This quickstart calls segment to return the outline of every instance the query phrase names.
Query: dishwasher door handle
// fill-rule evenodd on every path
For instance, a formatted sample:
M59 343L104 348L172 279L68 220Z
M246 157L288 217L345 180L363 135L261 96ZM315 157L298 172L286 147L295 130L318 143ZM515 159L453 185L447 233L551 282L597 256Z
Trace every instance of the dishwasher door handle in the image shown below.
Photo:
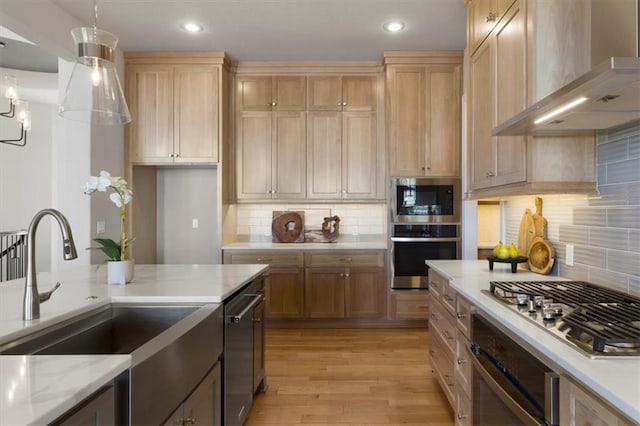
M254 298L253 299L239 314L235 315L230 315L230 322L235 323L239 323L248 312L252 309L259 303L262 301L263 297L261 294L255 294L250 296Z

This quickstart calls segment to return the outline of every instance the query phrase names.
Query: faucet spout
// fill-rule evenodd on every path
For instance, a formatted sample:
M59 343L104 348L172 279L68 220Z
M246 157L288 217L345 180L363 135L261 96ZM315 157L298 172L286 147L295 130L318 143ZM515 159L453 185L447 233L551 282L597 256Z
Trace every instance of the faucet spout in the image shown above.
M37 287L35 252L35 239L37 227L44 216L51 215L58 223L61 231L63 242L63 256L64 260L71 260L77 258L77 253L72 234L71 228L65 216L57 210L53 209L43 209L34 216L29 226L27 238L27 272L25 280L25 286L23 302L23 320L29 320L38 319L40 316L40 303L47 301L51 295L60 285L58 282L53 289L47 292L39 293Z

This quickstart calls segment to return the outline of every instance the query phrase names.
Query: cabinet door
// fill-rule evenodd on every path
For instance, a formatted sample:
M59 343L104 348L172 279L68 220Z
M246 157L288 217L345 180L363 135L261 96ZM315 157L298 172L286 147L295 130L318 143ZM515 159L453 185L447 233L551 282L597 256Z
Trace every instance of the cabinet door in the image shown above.
M304 198L306 191L306 177L305 112L274 112L273 117L273 133L272 156L272 182L273 198L291 199L296 198Z
M307 112L307 198L324 199L332 199L341 198L342 184L341 179L342 175L341 124L342 113L336 112Z
M382 318L384 315L384 290L382 284L383 268L348 268L347 274L345 298L346 302L346 318Z
M269 319L299 319L304 317L304 269L300 268L282 268L278 269L271 269L269 273L269 278L266 285L266 299L265 316Z
M304 76L276 76L272 78L272 88L273 98L272 102L273 110L280 111L305 111L306 107L306 99L305 95L306 91L305 78Z
M272 172L271 148L272 128L271 112L243 111L238 114L237 135L237 199L266 199L271 198L272 184L271 180Z
M213 66L177 66L174 71L174 153L175 162L218 162L219 105L219 70Z
M133 121L127 125L129 161L136 164L155 163L168 163L173 162L173 135L174 131L173 108L173 70L172 66L156 65L132 65L127 68L127 98Z
M368 76L348 76L342 78L342 106L344 111L375 111L377 103L376 88L376 77Z
M221 373L219 364L217 364L188 398L184 403L183 424L212 425L217 426L221 426L221 400L222 396L221 389Z
M470 53L472 55L475 51L497 23L498 19L497 0L474 0L469 4L468 17L469 29L468 34L469 36L468 45L471 46Z
M342 111L342 81L340 76L308 76L307 110L312 111Z
M491 134L493 119L492 109L493 105L492 50L489 43L485 43L471 58L470 65L470 84L469 109L470 113L469 132L470 155L469 162L471 168L470 177L470 185L471 189L485 188L491 186L494 173L495 154L493 138Z
M98 391L97 395L93 395L89 401L82 403L80 408L71 415L60 422L54 422L54 424L62 426L88 426L92 425L99 426L108 426L116 424L115 417L115 399L113 386L103 391Z
M305 287L305 309L307 318L345 318L345 269L339 268L306 268Z
M377 139L376 132L376 120L375 113L361 112L344 112L342 116L342 185L340 189L342 193L342 198L355 199L376 199L376 180L377 166L376 143Z
M272 82L271 77L255 76L241 76L237 78L237 96L236 94L237 109L241 111L270 111L272 108L273 97L272 96Z
M387 80L389 104L389 132L390 176L420 176L425 174L425 142L423 138L424 132L424 97L425 90L424 67L394 66L388 70Z
M497 125L512 117L526 108L527 100L526 59L526 16L524 7L525 2L519 1L504 17L491 36L492 49L495 53L496 68L495 75L495 118L493 125ZM501 136L495 138L496 148L496 175L493 179L493 185L501 185L524 181L526 177L526 136Z
M449 176L454 177L459 175L460 165L460 117L461 113L460 94L461 81L460 72L460 65L449 65L445 66L428 66L425 71L426 94L425 105L424 143L425 147L425 166L424 175L438 177Z
M560 376L560 424L570 426L623 426L635 424L628 421L611 406L594 394L584 388L566 376Z

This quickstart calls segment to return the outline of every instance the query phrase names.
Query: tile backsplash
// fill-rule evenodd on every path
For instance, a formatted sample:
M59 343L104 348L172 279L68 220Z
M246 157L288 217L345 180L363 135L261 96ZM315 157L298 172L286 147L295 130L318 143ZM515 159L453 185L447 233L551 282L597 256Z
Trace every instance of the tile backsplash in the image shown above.
M555 273L568 278L588 281L640 295L640 125L597 137L597 171L599 197L544 196L542 212L548 223L548 238L553 243L556 253ZM505 202L506 222L505 234L507 241L517 241L520 220L525 208L530 208L534 211L534 197L513 197ZM574 245L574 266L566 265L566 244Z
M272 211L292 210L305 212L305 229L320 229L323 216L338 216L340 220L340 234L346 236L355 236L371 234L386 234L387 214L385 204L262 204L237 204L237 235L249 236L250 240L263 240L271 238Z

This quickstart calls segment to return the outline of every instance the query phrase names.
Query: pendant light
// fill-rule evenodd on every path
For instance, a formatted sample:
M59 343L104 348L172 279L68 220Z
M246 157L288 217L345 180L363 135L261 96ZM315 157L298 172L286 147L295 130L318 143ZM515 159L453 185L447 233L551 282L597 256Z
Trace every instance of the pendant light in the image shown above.
M70 79L66 89L62 105L59 108L59 115L64 118L100 125L115 125L127 123L131 121L130 113L119 81L114 62L114 53L118 40L116 36L108 32L97 28L97 0L94 0L94 27L85 27L75 28L70 32L77 47L77 60L72 71Z

